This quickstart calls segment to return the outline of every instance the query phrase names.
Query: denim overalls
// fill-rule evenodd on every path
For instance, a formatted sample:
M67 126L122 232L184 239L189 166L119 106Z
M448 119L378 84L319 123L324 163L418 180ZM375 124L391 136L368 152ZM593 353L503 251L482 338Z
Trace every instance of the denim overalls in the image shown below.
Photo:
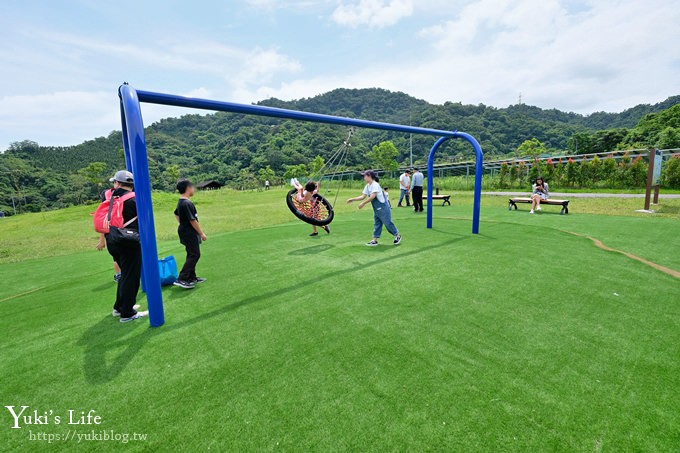
M392 220L391 207L387 201L387 197L383 191L381 192L386 202L382 203L380 202L377 195L371 202L374 212L374 229L373 238L380 238L382 233L383 226L393 235L396 237L399 233L397 228L394 224Z

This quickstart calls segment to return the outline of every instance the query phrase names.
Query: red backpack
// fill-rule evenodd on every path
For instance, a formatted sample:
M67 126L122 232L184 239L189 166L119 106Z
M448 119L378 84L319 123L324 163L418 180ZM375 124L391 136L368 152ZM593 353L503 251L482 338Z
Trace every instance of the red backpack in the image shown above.
M94 213L94 230L99 233L109 234L111 226L119 228L124 228L126 227L137 219L137 216L127 222L124 222L123 213L123 206L125 201L135 197L135 192L129 192L120 197L113 197L108 199L100 204Z

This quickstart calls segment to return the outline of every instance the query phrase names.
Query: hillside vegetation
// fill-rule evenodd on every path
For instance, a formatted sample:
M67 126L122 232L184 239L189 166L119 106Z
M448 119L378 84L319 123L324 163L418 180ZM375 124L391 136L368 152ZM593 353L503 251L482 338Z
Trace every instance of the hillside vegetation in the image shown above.
M513 155L525 140L536 138L545 145L548 152L607 152L615 149L647 146L680 147L680 95L655 105L640 105L619 113L596 113L586 116L520 104L503 108L447 102L442 105L434 105L407 95L379 89L352 90L338 89L320 96L288 102L274 99L263 101L264 105L449 130L456 129L471 133L480 140L488 159ZM289 175L299 164L308 164L317 156L328 158L346 137L347 131L341 127L220 113L164 119L146 128L152 183L155 190L170 190L179 176L199 180L214 179L234 187L253 187L266 178L275 180ZM13 143L0 158L0 210L12 214L14 205L18 212L38 211L80 204L95 199L111 172L124 166L120 131L114 131L107 137L100 137L72 147L42 146L29 140ZM396 162L406 164L409 158L409 136L381 131L358 130L353 140L353 147L347 163L350 168L370 167L369 151L380 142L392 141L397 149ZM441 149L440 162L450 162L470 157L469 147L463 142L450 142ZM414 161L422 163L432 143L432 137L413 136Z

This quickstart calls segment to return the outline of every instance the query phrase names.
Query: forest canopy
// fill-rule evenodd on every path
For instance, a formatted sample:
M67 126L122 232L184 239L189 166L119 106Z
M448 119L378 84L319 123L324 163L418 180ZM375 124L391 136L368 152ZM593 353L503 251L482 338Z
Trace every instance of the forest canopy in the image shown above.
M381 89L339 89L319 96L292 101L266 100L261 105L449 130L456 129L470 133L480 141L487 159L532 154L539 148L524 149L526 140L541 144L540 153L582 154L651 146L666 148L680 147L680 95L654 105L639 105L620 113L595 113L588 116L520 104L504 108L448 102L442 105L433 105L405 94ZM188 177L197 181L215 180L234 187L251 187L266 179L274 180L288 174L301 173L319 157L326 159L341 145L348 132L343 127L223 113L188 115L160 120L146 128L150 173L154 190L171 190L179 177ZM59 208L95 199L107 183L107 177L117 169L124 167L121 133L115 130L106 137L99 137L74 146L64 147L44 146L29 140L12 143L0 157L0 211L10 212L18 202L20 212ZM347 163L349 168L371 167L378 163L390 168L409 164L409 135L360 128L353 137L352 150ZM451 141L441 148L438 158L440 162L453 162L472 159L472 153L466 143ZM433 142L430 136L413 136L414 163L423 163Z

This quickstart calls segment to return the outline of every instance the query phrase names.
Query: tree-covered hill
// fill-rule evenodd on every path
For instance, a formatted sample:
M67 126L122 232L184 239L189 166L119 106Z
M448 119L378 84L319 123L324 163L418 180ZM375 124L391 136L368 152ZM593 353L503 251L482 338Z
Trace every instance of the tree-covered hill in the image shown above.
M259 104L269 106L449 130L455 129L470 133L480 141L488 159L513 155L525 140L536 138L551 152L605 152L621 147L657 145L664 147L680 146L680 128L676 123L680 110L680 95L654 105L639 105L619 113L598 112L588 116L520 104L504 108L448 102L442 105L434 105L405 94L379 89L338 89L319 96L292 101L268 99ZM341 127L222 113L163 119L146 128L152 182L155 189L168 190L180 176L201 180L213 179L239 187L251 186L263 177L282 177L301 164L308 164L317 156L327 159L346 137L347 130ZM0 158L0 211L11 211L11 197L24 211L65 206L93 198L103 186L107 175L124 165L120 130L72 147L43 146L29 140L13 143ZM399 151L395 161L403 165L409 162L409 137L403 134L361 129L355 134L351 153L347 162L350 167L371 166L369 154L374 145L391 140ZM438 159L443 162L471 158L471 151L465 142L450 142L442 148ZM433 137L413 136L414 161L422 164L433 142Z

